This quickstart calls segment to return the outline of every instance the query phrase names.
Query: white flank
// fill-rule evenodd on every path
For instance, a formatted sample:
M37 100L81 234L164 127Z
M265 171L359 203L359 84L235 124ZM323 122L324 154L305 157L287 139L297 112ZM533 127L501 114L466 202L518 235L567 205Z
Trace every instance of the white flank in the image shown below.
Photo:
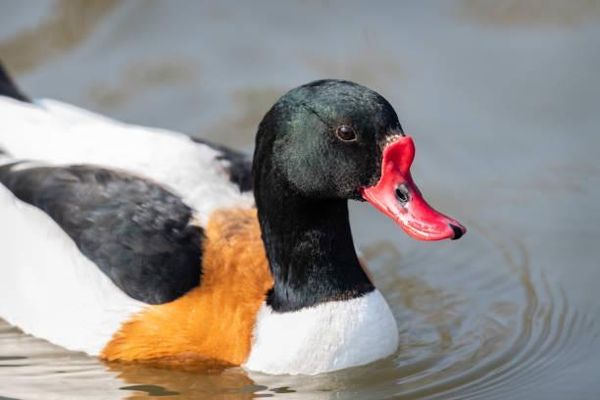
M52 100L40 100L33 104L23 103L0 95L0 148L5 149L13 158L47 162L60 165L83 163L121 169L149 178L164 185L182 197L184 202L196 210L200 223L205 226L210 214L217 208L234 207L253 207L254 201L251 193L241 194L238 187L230 181L227 173L228 161L217 160L218 152L205 145L196 143L184 135L170 131L125 124L64 103Z
M131 315L141 310L145 305L128 297L103 274L98 267L82 255L74 243L50 217L40 210L18 200L0 183L0 316L27 333L40 337L71 350L82 351L92 355L97 355L120 327Z
M259 312L254 332L254 340L250 355L244 366L250 370L273 374L316 374L365 364L389 356L397 349L399 340L397 325L387 303L378 290L353 300L330 302L288 313L277 313L264 303Z

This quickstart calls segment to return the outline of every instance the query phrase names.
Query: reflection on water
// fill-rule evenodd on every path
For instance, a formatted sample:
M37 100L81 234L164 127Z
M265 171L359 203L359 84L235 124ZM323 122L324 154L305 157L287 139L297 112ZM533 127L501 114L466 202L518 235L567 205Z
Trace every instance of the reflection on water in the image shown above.
M531 0L527 1L511 0L500 2L489 0L464 0L461 12L469 18L479 21L484 24L533 26L538 25L563 26L569 27L587 21L600 19L600 2L595 0L573 1L549 0Z
M67 352L0 322L0 399L93 398L243 399L269 397L292 399L534 398L593 398L600 390L596 372L600 367L600 335L597 293L600 226L600 169L597 165L600 87L596 78L600 65L599 1L506 1L466 0L429 5L425 2L368 6L361 2L282 3L264 0L245 7L238 3L168 3L50 0L39 22L23 21L23 27L0 35L0 54L30 93L55 96L125 120L172 128L250 150L258 121L276 98L289 87L324 76L353 79L382 91L396 106L407 131L414 135L419 149L414 171L433 204L464 220L470 233L458 242L424 244L405 239L395 226L365 207L352 205L352 224L357 245L399 322L401 346L395 355L370 365L317 376L269 376L211 364L177 369L118 363L105 364L81 354ZM0 22L16 24L8 8L20 16L34 15L18 3L1 5ZM308 29L301 16L315 26Z
M187 83L194 80L198 72L199 67L188 61L171 58L167 60L155 60L154 62L136 63L127 67L122 75L117 81L110 85L105 85L97 84L91 87L89 95L91 101L97 106L107 110L114 110L122 107L148 90L156 87L173 86L183 86Z
M141 368L135 365L114 364L109 366L110 371L116 372L118 377L126 383L132 384L122 386L119 390L126 391L128 399L137 399L160 396L177 395L177 398L202 399L220 398L225 399L251 399L258 393L268 388L257 385L240 368L223 369L207 367L201 367L189 370L170 370L148 367Z
M22 31L0 43L0 53L2 57L10 61L11 68L18 72L25 72L50 60L77 46L92 32L96 25L116 4L116 0L60 0L49 9L48 16L34 29Z
M240 89L233 93L234 111L228 112L224 118L204 135L207 138L216 142L235 147L245 147L253 144L257 122L261 120L265 113L286 90L282 88L278 88L262 87L264 88Z

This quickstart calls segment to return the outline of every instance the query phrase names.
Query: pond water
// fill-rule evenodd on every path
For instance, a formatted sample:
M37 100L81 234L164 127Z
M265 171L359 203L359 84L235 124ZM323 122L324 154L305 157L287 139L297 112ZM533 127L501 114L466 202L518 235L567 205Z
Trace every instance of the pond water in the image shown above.
M418 151L413 171L430 203L468 225L469 234L457 242L425 243L409 240L396 226L363 203L350 208L356 244L399 321L401 347L391 358L366 366L313 377L264 375L210 366L189 370L158 369L134 365L108 365L81 354L72 353L26 335L0 321L0 399L111 398L236 399L271 397L289 399L475 398L480 399L591 399L600 397L600 78L600 3L596 1L525 1L371 2L313 1L288 3L274 1L238 2L63 1L0 4L0 55L29 95L61 99L126 121L169 128L223 143L250 152L257 122L275 99L289 88L314 79L331 77L351 79L380 91L395 107L406 131L414 136Z

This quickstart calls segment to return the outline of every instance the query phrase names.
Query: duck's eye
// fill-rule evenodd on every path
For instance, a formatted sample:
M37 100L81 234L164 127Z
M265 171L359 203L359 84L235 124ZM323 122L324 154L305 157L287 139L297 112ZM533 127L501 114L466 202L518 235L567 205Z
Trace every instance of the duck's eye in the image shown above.
M340 140L348 142L350 141L354 141L358 138L355 131L351 126L347 125L340 125L336 130L336 135Z

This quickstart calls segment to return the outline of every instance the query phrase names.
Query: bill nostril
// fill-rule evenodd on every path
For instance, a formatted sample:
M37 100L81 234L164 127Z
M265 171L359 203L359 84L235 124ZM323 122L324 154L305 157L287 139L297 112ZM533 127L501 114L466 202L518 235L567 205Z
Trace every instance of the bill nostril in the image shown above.
M396 188L395 193L396 197L402 204L406 204L410 199L410 197L408 189L406 185L405 184L401 184Z
M454 235L452 239L452 240L456 240L462 237L463 236L465 232L464 231L461 227L458 226L453 224L449 224L449 225L453 231Z

